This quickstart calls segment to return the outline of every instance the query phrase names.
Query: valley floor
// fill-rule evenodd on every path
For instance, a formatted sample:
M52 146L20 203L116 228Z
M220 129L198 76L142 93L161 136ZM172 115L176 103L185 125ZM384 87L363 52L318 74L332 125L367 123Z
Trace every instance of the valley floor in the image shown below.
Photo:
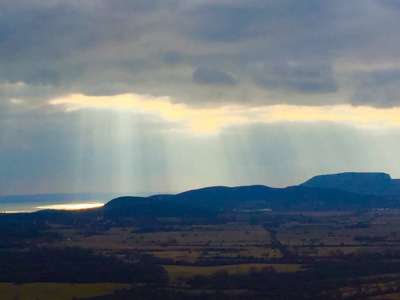
M29 220L39 227L35 230L31 226L29 234L20 229L20 237L7 236L2 232L4 238L0 252L4 257L0 262L4 268L7 254L16 252L23 256L39 249L43 252L64 249L83 249L89 258L94 272L102 266L101 259L112 259L113 271L117 276L112 283L107 283L107 276L97 272L97 282L90 282L90 274L80 280L74 277L74 272L78 272L83 258L75 259L73 251L66 256L77 268L70 270L62 264L60 272L72 275L66 281L46 282L51 273L37 276L38 281L27 282L20 269L7 270L21 285L6 283L0 284L1 299L43 299L129 299L124 293L132 294L137 287L153 286L153 291L158 290L162 293L177 293L175 299L196 299L199 294L205 299L263 299L278 299L277 295L288 292L286 299L290 299L297 293L306 293L297 299L368 299L396 299L400 290L400 213L395 210L375 210L361 212L301 212L277 213L266 211L254 213L235 213L223 215L211 220L162 219L139 222L133 219L115 220L76 214L73 218L52 218L42 222ZM133 275L124 276L139 263L150 266L149 277L153 267L161 279L155 283ZM294 294L283 289L292 284ZM15 282L4 275L1 279L5 282ZM146 290L136 299L146 299ZM220 298L213 298L216 290L221 294ZM40 256L44 265L49 264L44 257ZM301 287L302 283L309 287L307 292ZM64 283L76 280L75 284ZM26 258L29 263L34 258Z

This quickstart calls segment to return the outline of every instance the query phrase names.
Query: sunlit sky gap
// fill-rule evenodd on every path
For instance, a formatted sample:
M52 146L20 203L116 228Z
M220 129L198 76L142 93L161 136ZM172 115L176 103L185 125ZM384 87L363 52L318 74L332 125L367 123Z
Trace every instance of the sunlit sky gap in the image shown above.
M297 122L332 122L379 129L387 127L400 127L400 108L377 108L365 106L338 105L322 106L276 105L249 107L240 105L230 106L221 106L213 108L193 108L181 103L175 104L167 97L158 98L147 95L127 94L108 96L87 96L79 94L74 94L49 101L49 105L60 106L67 112L84 109L97 109L130 111L143 114L153 114L167 121L178 123L193 134L210 134L217 133L225 127L235 125L244 125L254 123Z

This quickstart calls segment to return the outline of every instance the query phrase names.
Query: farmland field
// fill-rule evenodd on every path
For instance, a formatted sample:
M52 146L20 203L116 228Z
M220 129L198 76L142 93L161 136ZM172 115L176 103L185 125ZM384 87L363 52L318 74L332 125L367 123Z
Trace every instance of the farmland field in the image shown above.
M238 265L212 266L208 267L194 266L184 266L168 265L164 266L169 274L170 278L174 281L176 280L188 278L199 275L204 275L204 276L216 274L218 272L226 272L229 274L234 274L247 273L252 271L256 271L268 268L271 268L278 272L296 272L301 270L302 266L297 264L242 264Z
M123 284L106 283L90 284L78 284L56 283L35 283L16 285L18 284L4 283L0 283L0 300L56 300L72 300L76 298L86 298L103 295L110 294L117 290L129 288L131 285Z

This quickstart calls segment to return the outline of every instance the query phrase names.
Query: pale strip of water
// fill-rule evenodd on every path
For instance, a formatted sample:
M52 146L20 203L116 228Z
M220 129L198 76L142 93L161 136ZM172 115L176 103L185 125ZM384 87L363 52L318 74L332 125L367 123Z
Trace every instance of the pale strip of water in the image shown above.
M77 210L101 207L113 197L109 195L96 195L93 197L86 195L47 195L39 196L35 195L33 196L4 196L0 197L0 213L16 213L31 212L48 209L65 210Z

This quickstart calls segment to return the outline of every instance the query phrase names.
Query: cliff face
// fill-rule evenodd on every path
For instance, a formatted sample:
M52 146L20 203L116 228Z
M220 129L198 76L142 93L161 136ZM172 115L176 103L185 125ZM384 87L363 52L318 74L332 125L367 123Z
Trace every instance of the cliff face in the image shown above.
M379 195L400 195L400 180L393 180L387 173L339 173L341 174L322 175L316 176L302 184L304 186L322 188L337 189L360 194Z

